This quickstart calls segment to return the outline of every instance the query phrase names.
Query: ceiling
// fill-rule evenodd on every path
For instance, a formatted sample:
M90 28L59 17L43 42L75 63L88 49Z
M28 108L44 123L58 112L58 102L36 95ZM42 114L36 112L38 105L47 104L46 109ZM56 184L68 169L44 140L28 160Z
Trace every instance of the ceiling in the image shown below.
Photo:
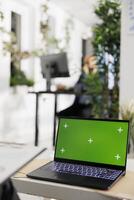
M50 0L48 1L52 2L58 6L62 8L71 15L75 17L81 21L85 24L91 26L95 23L97 22L97 18L95 14L94 13L94 5L95 7L98 1L99 0ZM28 0L21 0L22 3L27 4L34 5L36 6L44 3L48 0L32 0L34 1ZM13 1L17 1L19 0L15 0Z
M65 10L75 17L80 20L84 23L88 25L92 25L93 24L97 21L97 17L95 15L93 9L94 11L94 6L96 5L97 1L98 0L49 0L53 2L57 5L58 5Z

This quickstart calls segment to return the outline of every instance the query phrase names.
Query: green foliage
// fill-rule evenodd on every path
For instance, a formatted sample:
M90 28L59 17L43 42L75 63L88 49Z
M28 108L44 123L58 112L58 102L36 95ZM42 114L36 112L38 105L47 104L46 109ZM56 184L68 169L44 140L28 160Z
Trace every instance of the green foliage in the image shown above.
M54 34L52 32L49 21L49 10L48 1L46 1L46 3L42 5L42 13L45 17L45 21L44 19L40 21L40 30L42 38L42 42L43 46L42 53L44 54L48 54L51 49L61 50L59 48L59 44L60 40L56 38ZM51 35L50 33L51 31Z
M87 76L83 81L85 85L86 91L87 94L94 95L100 95L102 92L102 86L99 78L99 74L97 73L91 73L87 75Z
M3 14L2 10L1 12L0 10L0 20L2 21L4 17Z
M51 23L48 21L52 18L49 15L49 6L48 2L50 1L46 1L46 3L42 5L42 13L44 17L41 21L40 24L40 30L42 38L42 50L43 54L48 54L56 51L57 52L62 52L67 51L68 47L69 47L70 39L70 31L73 30L73 21L71 17L67 19L66 18L65 26L62 28L64 29L63 32L65 32L63 37L61 38L57 38L53 32L52 33L51 27ZM62 47L63 40L65 44ZM45 17L45 21L44 19Z
M90 109L91 115L92 116L97 118L100 117L102 112L101 109L100 105L101 101L101 98L102 88L103 90L100 78L98 73L97 72L95 73L90 73L86 76L87 77L83 79L83 83L85 84L85 93L89 95L90 97L91 102L92 106Z
M13 86L22 85L33 86L34 84L33 80L27 78L23 71L19 70L21 69L14 68L12 75L10 79L10 85Z
M93 44L94 51L94 55L96 56L98 68L99 68L99 73L102 80L103 93L102 96L102 106L105 113L105 116L109 117L110 116L115 118L118 117L118 112L119 90L119 71L120 49L120 18L121 14L120 5L120 1L118 0L99 0L98 5L95 9L95 13L98 17L100 20L100 22L94 26L93 31L93 35L94 35L92 44ZM109 71L113 74L114 80L114 86L112 89L112 94L110 97L110 92L108 86L108 75ZM110 99L111 103L108 103ZM105 59L107 56L107 60Z

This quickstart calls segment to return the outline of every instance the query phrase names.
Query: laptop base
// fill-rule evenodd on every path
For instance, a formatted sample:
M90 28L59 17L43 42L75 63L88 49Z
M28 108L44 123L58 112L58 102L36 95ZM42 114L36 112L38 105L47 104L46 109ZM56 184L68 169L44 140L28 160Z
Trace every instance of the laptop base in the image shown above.
M32 172L27 174L27 177L40 180L48 181L58 183L68 184L71 185L83 187L92 188L104 190L106 190L110 189L113 185L123 174L123 173L115 180L105 180L100 178L88 177L71 174L62 173L60 172L56 172L49 169L52 167L54 161L53 161L37 169Z

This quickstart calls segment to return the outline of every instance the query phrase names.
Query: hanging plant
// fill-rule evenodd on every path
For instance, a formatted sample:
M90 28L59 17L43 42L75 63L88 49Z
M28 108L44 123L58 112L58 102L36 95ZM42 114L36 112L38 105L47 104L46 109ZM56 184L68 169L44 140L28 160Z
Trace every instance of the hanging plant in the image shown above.
M52 32L50 23L49 21L52 16L50 18L49 11L49 0L48 0L41 6L42 14L42 18L40 23L40 27L42 46L42 50L43 54L47 54L51 52L51 51L56 52L67 52L69 47L69 45L71 38L70 33L73 29L73 21L71 17L67 18L64 24L63 31L63 36L60 38L56 37L53 32Z
M6 55L8 53L10 53L11 57L11 70L10 85L13 86L22 85L33 86L34 82L32 79L27 78L25 74L21 69L20 64L23 59L26 59L31 57L32 56L39 56L40 54L40 50L31 51L21 51L18 47L17 42L17 38L15 33L11 31L7 31L2 27L0 27L0 32L4 35L6 35L8 39L0 42L2 42L2 44L3 54ZM4 18L4 16L2 12L0 12L0 16L1 22Z
M47 0L46 3L41 6L42 14L42 18L40 22L40 29L41 35L42 45L41 43L42 47L42 54L48 54L51 49L53 49L53 51L58 50L56 51L60 51L59 44L60 40L58 40L52 32L50 35L51 29L49 22L50 17L49 14L49 0Z
M27 78L25 74L21 69L20 64L21 60L26 59L36 54L35 53L35 52L22 51L17 47L16 36L13 32L5 32L9 37L9 41L4 41L3 44L3 50L4 54L10 53L11 57L11 70L10 85L13 86L22 85L33 86L34 82L32 79Z

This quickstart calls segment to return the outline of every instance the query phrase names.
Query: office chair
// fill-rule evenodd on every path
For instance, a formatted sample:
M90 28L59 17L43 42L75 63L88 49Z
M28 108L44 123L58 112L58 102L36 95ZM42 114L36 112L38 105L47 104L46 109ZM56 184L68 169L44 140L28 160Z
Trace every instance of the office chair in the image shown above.
M69 107L57 113L58 118L59 117L62 116L72 116L83 117L87 118L92 117L91 114L92 104L92 100L90 95L87 95L85 91L86 91L85 85L83 81L85 75L83 74L82 73L78 81L74 87L74 94L76 94L76 96L73 104Z

